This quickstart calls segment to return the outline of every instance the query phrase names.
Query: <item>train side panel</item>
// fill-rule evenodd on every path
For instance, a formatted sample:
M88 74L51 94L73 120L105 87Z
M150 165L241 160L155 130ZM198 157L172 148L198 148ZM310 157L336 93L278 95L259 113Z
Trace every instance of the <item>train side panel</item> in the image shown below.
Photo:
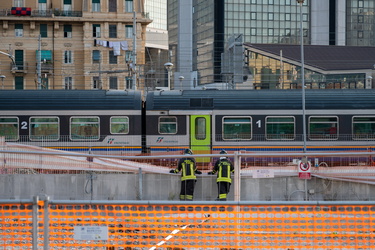
M142 150L142 102L140 93L136 92L112 91L94 91L34 90L16 91L0 92L1 101L0 116L0 134L6 137L6 141L45 147L62 150L101 154L140 154ZM16 100L16 106L9 100Z

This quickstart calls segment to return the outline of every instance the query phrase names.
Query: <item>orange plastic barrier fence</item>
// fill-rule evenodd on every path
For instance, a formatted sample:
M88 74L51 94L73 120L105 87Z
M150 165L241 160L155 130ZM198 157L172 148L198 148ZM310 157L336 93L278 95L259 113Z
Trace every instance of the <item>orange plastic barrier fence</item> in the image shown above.
M0 249L32 249L32 241L33 209L31 204L0 204Z
M86 205L49 205L49 249L193 249L203 248L216 249L271 249L275 250L310 249L318 250L339 249L372 249L375 245L375 206L369 205L223 205L99 205L92 204ZM6 205L0 205L0 250L9 247L30 249L31 243L31 220L29 207L20 205L10 208ZM108 239L83 240L76 238L76 231L86 227L96 227L107 228ZM43 223L39 222L39 231L43 233Z

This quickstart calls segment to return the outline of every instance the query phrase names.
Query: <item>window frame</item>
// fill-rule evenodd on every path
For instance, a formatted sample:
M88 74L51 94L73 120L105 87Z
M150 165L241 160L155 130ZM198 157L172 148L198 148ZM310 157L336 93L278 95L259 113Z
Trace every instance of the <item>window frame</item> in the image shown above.
M64 14L69 15L72 10L72 1L70 0L64 0L63 3L63 8Z
M308 136L309 140L338 140L339 136L339 117L337 116L310 116L308 122ZM323 118L328 119L332 118L336 119L336 127L331 127L333 126L328 127L327 125L327 128L335 128L336 132L335 134L334 134L329 131L329 133L325 133L328 131L324 130L323 129L323 133L316 134L318 133L312 134L311 131L311 125L314 124L326 124L330 123L331 124L335 122L331 121L323 121L311 122L312 119L325 119Z
M160 134L169 135L173 135L178 133L178 120L176 116L159 116L158 119L158 133ZM162 125L169 125L167 124L174 125L175 125L175 131L169 132L163 132L161 131ZM163 119L172 119L176 120L174 122L166 121L160 121ZM168 128L167 129L168 131Z
M23 0L13 0L13 4L12 7L25 7L25 1Z
M116 90L120 89L119 88L118 83L118 77L116 76L110 76L109 79L109 89ZM115 84L116 86L116 87L114 86Z
M125 52L125 63L132 62L133 55L133 51L132 50L128 50L126 51Z
M15 24L15 30L14 28L15 36L16 37L23 37L23 33L24 29L23 30L23 24ZM21 26L22 28L20 28Z
M117 0L108 0L108 12L114 13L112 12L117 12L118 7L117 6Z
M257 20L257 12L251 12L250 15L250 19L253 20Z
M133 12L133 0L124 0L124 12L129 13Z
M100 63L101 59L101 50L92 50L92 62L93 64ZM96 59L96 56L98 56L98 59Z
M42 38L48 38L48 24L42 24L42 22L39 26L40 36Z
M58 141L60 138L60 120L58 116L32 116L30 117L29 118L29 128L30 126L29 133L29 137L30 141ZM32 134L34 127L33 129L33 125L41 125L42 127L42 132L48 131L44 128L43 129L43 125L49 125L49 124L58 126L57 127L57 134L53 135L53 137L48 135L43 134L41 135L34 135ZM43 122L35 122L31 121L34 119L56 119L56 122L47 121Z
M72 56L73 54L71 50L65 50L64 53L64 64L72 64L73 62L73 56Z
M93 32L92 34L94 38L100 38L101 36L101 25L99 24L92 24Z
M92 78L93 86L92 84L92 89L101 89L100 86L100 77L98 76L93 76Z
M110 134L121 135L129 134L130 128L130 120L128 116L111 116L110 119ZM116 125L114 124L124 124L125 126L125 131L121 133L122 132L113 132L112 125ZM127 121L125 122L113 122L113 119L127 119Z
M67 90L72 90L73 88L73 77L71 76L65 76L64 79L64 89Z
M250 28L250 35L255 36L257 35L257 28Z
M24 76L16 76L18 75L14 76L14 87L16 90L19 89L24 89L25 83ZM22 83L22 87L21 85Z
M108 37L111 38L116 38L118 37L117 26L116 24L109 24L108 27Z
M269 21L273 21L274 19L274 13L272 12L268 12L268 13L267 17Z
M109 64L118 64L118 61L117 56L114 55L114 51L113 50L109 50L108 53L108 60Z
M72 32L73 28L71 24L64 24L64 29L63 27L64 31L64 38L72 38Z
M284 16L284 20L287 21L291 21L291 13L285 13Z
M91 0L92 6L92 12L101 12L101 1L99 0Z
M98 116L71 116L69 119L69 136L70 140L75 141L96 141L100 140L100 117ZM89 136L78 134L74 136L73 136L72 132L73 128L72 126L77 124L81 124L80 126L76 126L81 129L82 126L85 130L85 127L95 127L97 130L97 135L91 136L93 135L87 135ZM74 119L97 119L97 121L96 122L90 121L85 122L83 121L75 121L73 122ZM96 126L90 126L92 125L98 125Z
M282 140L295 140L296 138L296 121L294 116L266 116L265 119L265 140L279 141ZM272 135L280 136L280 138L268 138L269 133L268 129L268 125L270 124L293 124L293 134L279 134L279 133ZM287 119L290 118L292 119L292 122L283 121L283 122L272 121L268 121L268 119ZM287 135L287 137L283 137L283 138L279 135ZM292 135L292 137L290 137L290 135Z
M131 77L125 77L125 83L126 89L132 89L133 83L133 78Z
M274 36L274 29L272 28L268 28L267 33L268 36Z
M19 139L19 118L15 116L0 116L0 129L2 126L2 124L7 125L12 125L16 127L15 129L16 134L13 136L12 134L11 137L6 135L1 135L5 137L5 141L18 141ZM17 121L2 121L2 119L14 119ZM0 130L1 132L1 128Z
M250 116L223 116L222 119L222 140L229 141L248 141L252 140L253 136L253 118ZM250 134L249 138L228 138L228 134L225 133L225 125L228 124L249 124L250 126ZM240 121L234 123L233 121L229 122L225 122L225 119L249 119L249 122Z
M195 132L194 136L195 140L206 140L207 136L207 118L205 117L196 117L194 123L195 128L194 129Z
M352 140L375 140L375 133L374 134L368 133L368 131L366 131L367 133L362 135L365 135L365 137L363 136L359 136L362 134L356 133L355 132L355 124L374 124L375 127L375 116L353 116L352 119ZM357 118L372 118L374 119L373 123L372 121L364 122L366 121L353 121ZM374 128L374 133L375 131L375 129ZM373 136L368 136L371 135Z
M129 38L133 38L134 29L133 25L125 25L125 37L131 39Z

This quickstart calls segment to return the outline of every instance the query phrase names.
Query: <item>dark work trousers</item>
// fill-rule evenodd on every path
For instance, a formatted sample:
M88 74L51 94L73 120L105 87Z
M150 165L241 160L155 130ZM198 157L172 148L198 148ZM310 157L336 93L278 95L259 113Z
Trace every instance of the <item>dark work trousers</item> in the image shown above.
M227 199L227 194L229 193L230 189L231 183L227 182L217 182L218 190L218 195L219 193L217 200L224 201L228 200Z
M180 200L185 200L192 201L193 199L193 197L195 185L196 180L192 179L194 180L189 180L181 181L181 187L180 196Z

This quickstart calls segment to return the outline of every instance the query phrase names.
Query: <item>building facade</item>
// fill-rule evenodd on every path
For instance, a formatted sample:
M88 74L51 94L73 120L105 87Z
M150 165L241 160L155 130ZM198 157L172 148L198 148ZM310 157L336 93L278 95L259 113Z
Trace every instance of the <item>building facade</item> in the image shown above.
M300 16L302 12L302 26L304 44L311 45L367 46L375 46L374 36L375 28L374 22L375 4L374 0L305 0L301 9L296 0L242 0L238 1L224 0L209 0L205 1L193 0L187 0L183 3L190 2L192 33L192 49L191 54L193 59L191 71L195 71L198 77L198 84L202 85L210 83L226 81L221 72L221 55L224 51L229 38L236 34L240 34L244 43L259 44L300 44ZM169 28L175 28L176 24L180 25L179 19L186 17L187 8L178 8L182 1L174 0L169 0L168 13L172 18L170 19ZM179 37L177 32L170 32L170 48L172 52ZM175 54L175 59L177 66L183 59ZM179 32L186 34L186 29L179 28Z
M132 89L139 88L142 84L139 77L135 80L133 73L140 74L142 67L145 63L145 53L146 27L151 21L144 11L144 1L140 0L35 0L13 0L0 2L0 51L4 52L0 57L0 72L2 76L3 88L10 89ZM136 14L136 26L133 25L133 3ZM14 59L14 63L6 56L10 54ZM136 56L136 67L133 60ZM135 46L136 51L132 52Z
M307 89L373 89L373 78L375 75L374 63L375 51L375 46L341 46L319 45L304 45L304 73L305 85ZM300 45L272 44L244 44L245 50L248 55L246 58L248 67L252 73L252 88L257 89L300 89L302 80L301 75L301 66Z
M375 46L375 1L369 0L364 0L350 1L346 0L346 5L346 23L346 45L353 46Z
M167 0L145 0L145 10L152 22L146 27L145 63L146 62L144 69L145 86L147 90L153 90L158 87L167 87L167 80L168 76L164 64L170 61L170 58L168 48L168 40L167 17Z

